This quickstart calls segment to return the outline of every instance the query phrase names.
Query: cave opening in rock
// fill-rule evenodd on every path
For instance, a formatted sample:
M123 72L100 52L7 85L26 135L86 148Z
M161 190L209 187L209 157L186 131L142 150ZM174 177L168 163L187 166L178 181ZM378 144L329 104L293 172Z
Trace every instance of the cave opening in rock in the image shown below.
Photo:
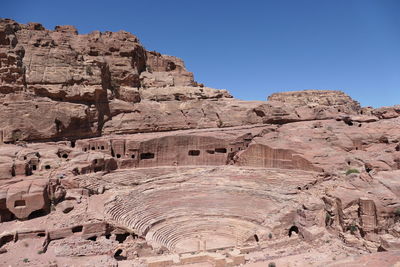
M28 219L32 219L44 216L47 214L45 210L41 209L34 211L28 216Z
M32 169L28 167L30 166L28 165L26 165L25 168L25 175L28 176L32 175Z
M215 151L217 153L227 153L227 149L225 148L216 148Z
M92 236L88 238L87 239L87 240L96 241L97 240L97 236Z
M121 158L121 154L116 154L117 159L118 158Z
M45 169L47 170L51 169L51 166L49 165L45 165Z
M93 172L97 172L102 171L104 170L104 166L95 166L93 170L95 171Z
M259 238L257 234L254 234L254 238L256 242L259 242Z
M155 154L153 153L147 152L149 153L141 153L140 155L140 159L151 159L155 157Z
M369 173L372 171L372 167L366 165L365 168L366 172Z
M199 156L200 154L200 150L189 150L188 155L191 156Z
M380 245L377 249L377 252L385 252L388 250L386 249L381 246Z
M118 249L114 254L114 258L118 261L125 260L127 259L127 257L120 255L124 252L123 251L122 249Z
M172 71L176 69L176 64L173 62L168 62L167 64L166 71Z
M72 233L82 232L83 228L83 226L79 225L80 226L76 226L71 229Z
M14 241L14 235L4 235L0 240L2 245L3 245L9 242Z
M297 226L293 226L289 229L288 234L288 236L291 237L294 231L297 235L299 232L299 230Z
M16 200L14 203L14 207L26 207L26 201L24 200Z
M116 241L120 242L118 243L123 243L130 234L128 233L125 233L121 234L116 234Z

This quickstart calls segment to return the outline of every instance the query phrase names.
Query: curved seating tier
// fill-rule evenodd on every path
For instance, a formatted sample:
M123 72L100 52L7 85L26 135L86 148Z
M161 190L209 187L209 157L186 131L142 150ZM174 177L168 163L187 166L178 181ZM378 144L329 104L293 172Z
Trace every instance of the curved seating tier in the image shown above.
M163 246L174 252L182 252L223 248L242 244L249 240L256 240L254 235L266 237L270 230L270 221L280 221L272 216L276 216L289 205L293 205L294 196L290 193L282 194L282 191L290 192L299 183L291 185L287 183L290 176L293 180L303 179L302 183L309 182L311 176L304 173L289 172L284 176L279 172L274 171L245 169L230 167L203 170L194 169L183 172L169 173L159 177L140 181L136 180L139 184L123 194L119 194L111 201L106 204L106 213L115 221L131 229L141 236L145 236L148 243L157 246ZM285 176L288 180L282 181Z

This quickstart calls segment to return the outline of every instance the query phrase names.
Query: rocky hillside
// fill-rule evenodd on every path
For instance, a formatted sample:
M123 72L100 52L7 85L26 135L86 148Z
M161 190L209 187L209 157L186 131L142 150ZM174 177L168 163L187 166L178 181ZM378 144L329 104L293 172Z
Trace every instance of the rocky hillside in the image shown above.
M326 90L297 91L271 94L266 101L244 101L233 98L228 91L209 88L195 81L193 74L187 71L181 59L146 50L135 36L127 32L94 32L81 36L73 26L58 26L49 31L38 23L21 24L9 19L0 19L0 265L65 266L168 266L172 265L201 266L266 266L274 261L279 266L340 266L347 264L368 266L393 266L400 258L400 106L376 108L364 107L343 92Z
M232 98L227 91L208 88L194 81L193 74L186 70L183 61L178 58L148 51L142 46L136 36L126 32L96 32L80 36L74 26L57 26L54 31L46 30L41 24L31 23L24 25L8 19L1 19L0 24L0 71L1 114L0 128L3 132L3 142L71 140L114 133L118 134L198 128L227 127L263 123L283 123L293 121L334 118L339 114L357 114L360 110L360 106L343 93L335 92L317 92L311 91L298 95L276 94L271 96L269 102L241 101ZM318 98L323 96L326 101L318 102Z

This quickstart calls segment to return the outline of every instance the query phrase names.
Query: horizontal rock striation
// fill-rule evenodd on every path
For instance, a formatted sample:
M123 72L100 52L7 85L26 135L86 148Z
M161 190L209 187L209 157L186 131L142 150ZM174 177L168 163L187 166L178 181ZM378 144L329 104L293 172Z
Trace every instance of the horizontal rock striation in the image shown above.
M340 114L358 114L360 110L359 104L340 91L310 91L275 94L269 97L270 102L236 100L225 90L218 90L206 87L194 81L193 74L187 71L181 59L146 50L140 43L137 37L127 32L101 32L97 31L87 34L78 34L77 29L72 26L58 26L52 31L37 23L20 24L10 19L0 19L0 101L4 104L0 107L3 118L0 122L4 142L56 140L69 140L115 133L120 134L200 128L228 127L262 123L282 124L297 121L334 118ZM13 113L25 120L19 121L11 120ZM43 110L48 111L43 121Z
M266 222L271 220L271 213L278 217L283 215L277 212L277 205L282 207L292 200L286 199L287 203L281 203L274 190L286 190L290 188L283 189L279 179L279 174L273 171L229 167L220 169L214 169L206 168L185 172L177 177L172 173L159 177L163 179L148 182L140 181L136 189L125 195L119 196L107 204L106 211L113 219L145 236L147 240L155 246L164 246L175 252L189 252L196 251L205 244L206 249L215 249L240 245L250 242L255 242L254 235L258 235L260 239L267 239L273 227ZM293 191L298 186L302 186L315 180L314 175L305 172L285 171L285 174L297 181L292 185ZM245 203L251 203L248 207Z
M268 101L275 101L287 103L293 106L308 106L312 107L319 106L330 106L334 107L338 109L343 108L341 109L347 113L354 111L359 111L361 108L359 103L341 91L325 90L305 90L301 91L295 91L276 93L273 94L268 97Z

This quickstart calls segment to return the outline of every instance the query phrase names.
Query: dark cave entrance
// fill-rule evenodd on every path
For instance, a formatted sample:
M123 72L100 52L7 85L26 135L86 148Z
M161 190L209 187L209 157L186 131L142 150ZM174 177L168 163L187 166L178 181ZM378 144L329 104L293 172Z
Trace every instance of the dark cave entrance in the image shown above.
M120 242L118 243L123 243L130 234L128 233L125 233L121 234L116 234L116 241Z
M288 236L291 237L294 231L296 234L299 234L299 230L297 226L293 226L289 229L288 234Z
M199 156L200 154L200 150L189 150L188 155L191 156Z
M114 254L114 258L118 261L125 260L127 259L127 257L120 255L124 252L123 251L122 249L118 249Z
M257 234L254 234L254 238L256 242L259 242L259 238Z
M28 217L28 219L32 219L47 215L47 212L43 209L38 209L40 210L33 211Z
M227 149L225 148L216 148L215 151L217 153L227 153Z
M154 153L141 153L140 155L140 159L151 159L155 157Z
M83 228L83 226L79 225L80 226L76 226L71 229L72 233L75 233L82 232Z

